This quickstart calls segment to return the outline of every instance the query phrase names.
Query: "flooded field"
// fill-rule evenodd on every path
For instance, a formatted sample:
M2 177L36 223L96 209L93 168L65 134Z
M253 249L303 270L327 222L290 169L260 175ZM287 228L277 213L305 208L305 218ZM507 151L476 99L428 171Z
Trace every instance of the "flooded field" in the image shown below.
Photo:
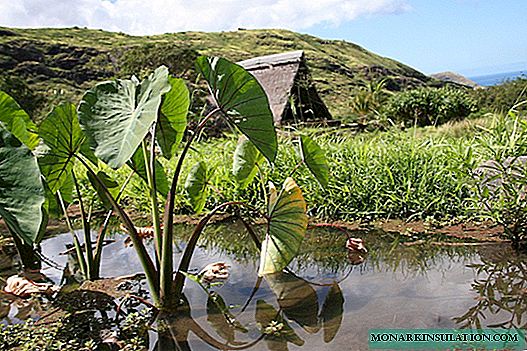
M290 267L290 271L258 279L258 252L238 223L212 226L208 228L192 261L192 273L197 273L207 264L222 261L230 265L230 276L223 284L204 286L187 279L184 292L188 303L176 316L164 318L164 327L154 324L160 332L149 331L151 350L212 350L216 349L279 350L366 350L369 328L469 328L496 326L507 328L526 326L527 292L527 257L515 254L507 244L442 245L424 240L412 243L410 237L378 231L353 231L351 236L363 238L370 253L350 256L345 247L346 236L341 232L329 229L310 230L302 252ZM132 248L124 246L125 234L113 233L113 242L105 247L101 269L103 277L116 277L141 272L141 267ZM56 266L47 265L42 272L56 284L72 283L76 271L63 253L71 242L71 234L62 234L43 241L42 250ZM57 305L39 298L20 300L5 295L0 310L0 318L4 324L18 323L28 319L48 318ZM3 278L17 272L12 266L15 251L5 247L0 261ZM176 228L177 238L176 263L192 228L181 225ZM103 313L92 306L93 318L112 320L116 315L117 304L109 303ZM134 285L138 295L147 291L145 282ZM73 310L85 305L76 299L68 302ZM143 309L145 305L137 304L134 308Z

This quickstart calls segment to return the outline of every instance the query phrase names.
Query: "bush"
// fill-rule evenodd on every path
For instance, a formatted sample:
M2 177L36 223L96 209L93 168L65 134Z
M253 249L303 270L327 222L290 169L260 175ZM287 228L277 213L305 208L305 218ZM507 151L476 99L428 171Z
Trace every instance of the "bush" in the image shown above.
M477 101L480 108L486 109L495 112L506 112L512 107L518 105L518 103L527 99L527 78L523 77L514 80L510 80L498 85L475 90L472 94ZM517 106L516 110L522 112L527 111L527 104Z
M477 111L477 106L476 101L472 98L463 90L447 87L443 88L420 88L399 93L395 95L389 100L385 109L387 116L398 123L402 123L408 126L415 125L420 126L439 125L449 121L462 119Z

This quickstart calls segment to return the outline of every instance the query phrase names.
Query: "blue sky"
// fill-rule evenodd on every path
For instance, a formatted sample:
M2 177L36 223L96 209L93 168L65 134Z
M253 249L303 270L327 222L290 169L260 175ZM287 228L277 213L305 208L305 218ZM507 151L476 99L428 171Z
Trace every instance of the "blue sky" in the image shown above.
M499 0L489 1L467 0L417 0L409 2L412 8L406 12L390 15L370 15L343 24L338 27L318 25L305 31L317 36L350 40L376 53L396 59L427 73L451 70L472 76L489 73L527 69L527 0Z
M452 70L470 76L527 69L527 0L325 0L309 1L287 0L203 0L197 1L179 0L0 0L0 26L25 27L68 27L75 26L104 29L138 35L194 30L210 31L235 30L239 27L250 28L284 28L331 39L344 39L358 44L373 52L398 60L426 73Z

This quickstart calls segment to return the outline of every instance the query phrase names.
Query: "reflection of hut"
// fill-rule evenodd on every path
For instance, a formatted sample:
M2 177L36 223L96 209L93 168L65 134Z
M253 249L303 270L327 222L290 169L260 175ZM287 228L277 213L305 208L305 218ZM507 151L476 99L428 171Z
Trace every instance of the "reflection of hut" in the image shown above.
M299 122L313 122L331 120L331 116L326 106L319 96L309 73L306 63L303 51L294 51L290 52L258 57L239 62L238 63L256 77L268 95L271 108L274 118L275 125ZM293 113L290 102L294 102L296 117Z

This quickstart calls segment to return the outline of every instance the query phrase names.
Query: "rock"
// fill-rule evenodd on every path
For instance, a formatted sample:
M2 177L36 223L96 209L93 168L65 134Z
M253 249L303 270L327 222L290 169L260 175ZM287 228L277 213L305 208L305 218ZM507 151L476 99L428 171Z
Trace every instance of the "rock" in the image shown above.
M24 277L16 275L8 277L4 291L7 293L20 297L27 297L33 294L39 294L52 295L60 290L60 287L47 283L37 283L30 280Z
M199 274L203 283L211 283L217 281L222 281L228 279L229 275L229 270L227 270L231 267L224 262L217 262L208 265L204 268L202 270Z

